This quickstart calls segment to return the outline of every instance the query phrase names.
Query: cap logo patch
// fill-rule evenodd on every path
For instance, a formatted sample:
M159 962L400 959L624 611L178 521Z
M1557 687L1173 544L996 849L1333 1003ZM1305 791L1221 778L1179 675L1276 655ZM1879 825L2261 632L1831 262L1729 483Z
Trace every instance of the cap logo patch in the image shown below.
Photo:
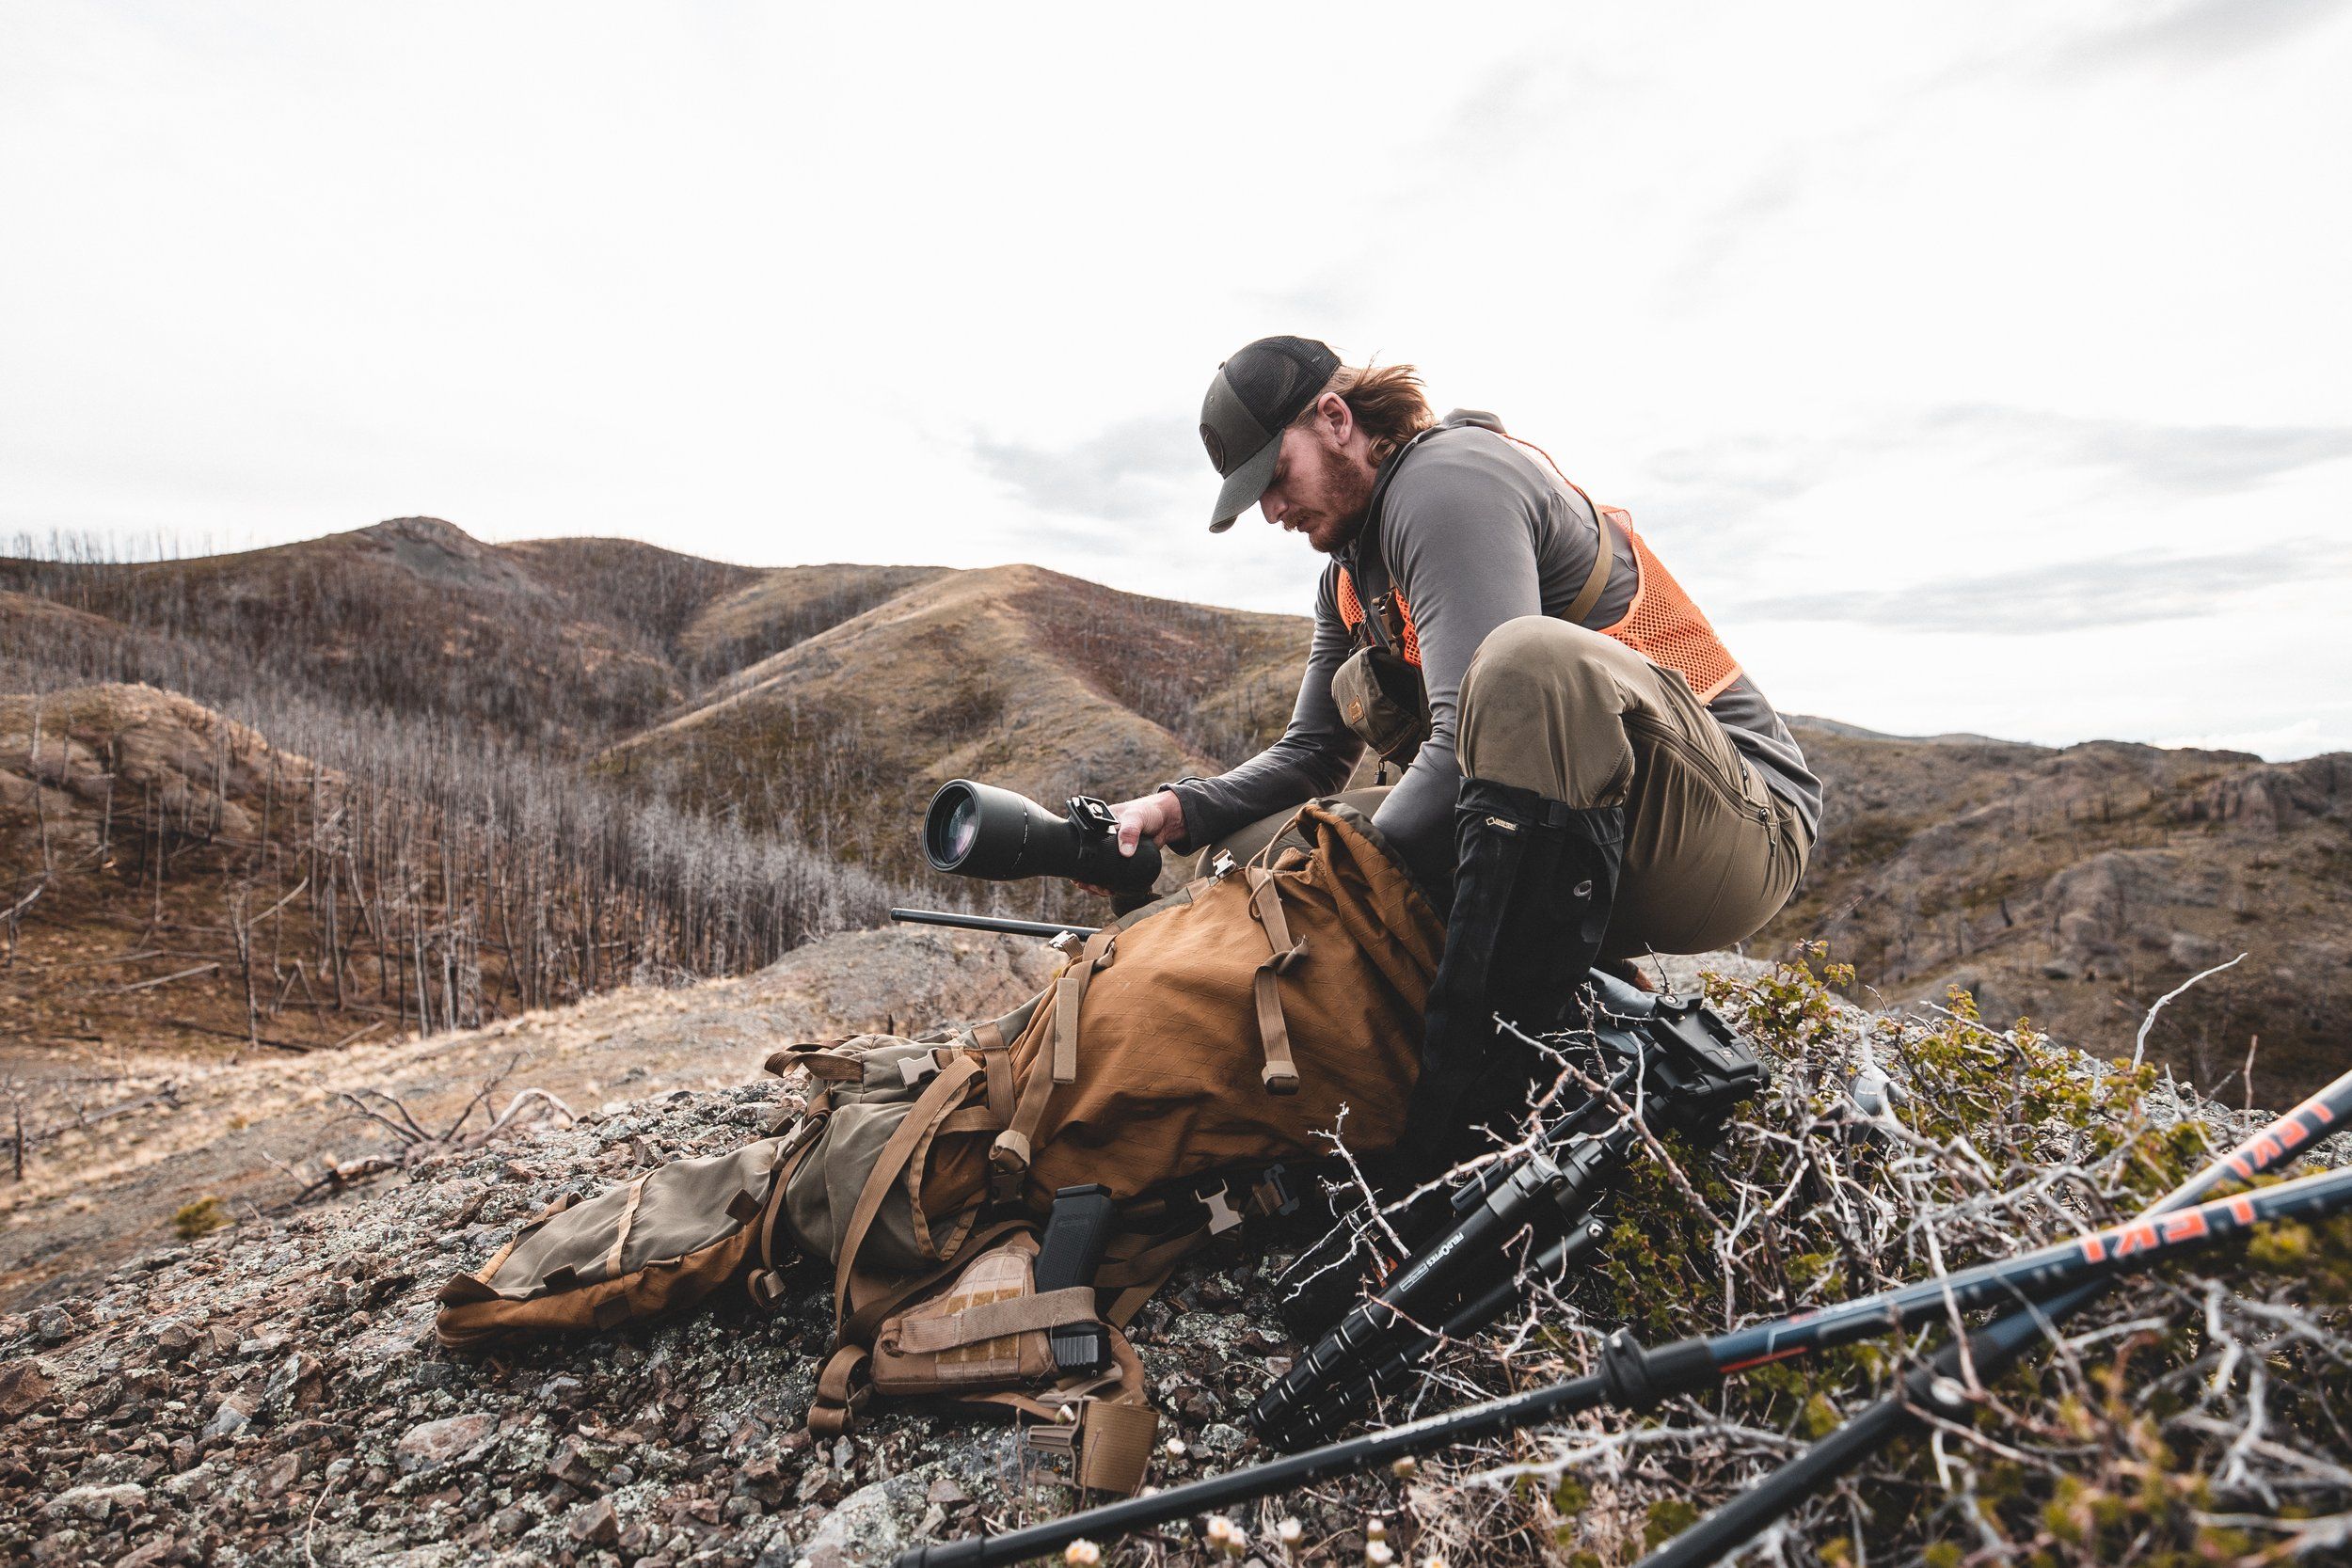
M1227 471L1225 445L1221 435L1208 423L1200 425L1200 433L1214 467L1221 476Z

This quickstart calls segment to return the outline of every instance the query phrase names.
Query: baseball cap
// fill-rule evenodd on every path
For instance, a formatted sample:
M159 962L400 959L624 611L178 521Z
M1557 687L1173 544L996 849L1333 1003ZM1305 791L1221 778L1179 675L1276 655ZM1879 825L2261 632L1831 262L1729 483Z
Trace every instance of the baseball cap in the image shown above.
M1339 357L1320 341L1278 335L1251 341L1220 365L1203 403L1200 431L1208 454L1223 480L1210 524L1211 531L1225 531L1238 515L1259 500L1278 466L1280 432L1311 403L1340 368Z

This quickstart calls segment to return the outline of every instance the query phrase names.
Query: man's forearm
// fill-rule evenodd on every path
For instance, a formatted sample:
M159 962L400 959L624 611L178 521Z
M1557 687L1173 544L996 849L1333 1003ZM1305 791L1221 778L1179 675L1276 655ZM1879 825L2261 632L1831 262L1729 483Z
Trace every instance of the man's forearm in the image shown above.
M1353 769L1362 746L1350 733L1347 745L1316 744L1287 736L1250 759L1216 778L1182 780L1172 786L1183 810L1188 849L1198 849L1267 816L1340 789Z

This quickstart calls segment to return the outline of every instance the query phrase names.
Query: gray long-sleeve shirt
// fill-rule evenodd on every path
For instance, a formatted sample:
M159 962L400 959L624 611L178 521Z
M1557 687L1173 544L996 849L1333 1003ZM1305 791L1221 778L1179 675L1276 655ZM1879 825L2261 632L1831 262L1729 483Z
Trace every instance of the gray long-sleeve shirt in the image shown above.
M1412 608L1433 732L1375 816L1375 823L1417 870L1442 880L1452 870L1453 814L1461 777L1454 752L1459 685L1480 642L1505 621L1533 614L1561 615L1572 605L1595 565L1600 522L1583 498L1517 444L1496 433L1491 416L1456 414L1418 444L1391 478L1384 500L1380 540L1392 583ZM1338 610L1336 559L1319 582L1308 665L1289 725L1272 746L1216 778L1176 784L1189 843L1205 845L1263 816L1340 789L1362 754L1362 742L1344 723L1330 691L1331 678L1351 650L1351 636ZM1756 764L1768 785L1793 805L1810 835L1818 831L1822 791L1788 728L1759 689L1743 673L1708 705L1737 749ZM1637 572L1630 545L1617 532L1609 581L1585 624L1606 627L1623 617L1636 589Z

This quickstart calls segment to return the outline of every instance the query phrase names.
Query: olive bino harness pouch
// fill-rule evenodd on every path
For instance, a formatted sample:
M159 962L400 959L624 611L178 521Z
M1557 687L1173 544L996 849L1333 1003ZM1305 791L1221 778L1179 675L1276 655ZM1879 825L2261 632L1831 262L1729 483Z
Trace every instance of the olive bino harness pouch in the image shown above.
M1345 724L1383 760L1402 766L1408 764L1433 730L1427 692L1419 672L1377 642L1359 640L1360 644L1332 675L1331 693Z
M479 1348L558 1332L604 1330L691 1305L721 1286L742 1276L755 1259L759 1217L781 1192L776 1177L789 1140L771 1136L729 1154L672 1162L583 1201L568 1196L540 1213L480 1269L453 1277L437 1293L436 1331L440 1343L451 1348Z

